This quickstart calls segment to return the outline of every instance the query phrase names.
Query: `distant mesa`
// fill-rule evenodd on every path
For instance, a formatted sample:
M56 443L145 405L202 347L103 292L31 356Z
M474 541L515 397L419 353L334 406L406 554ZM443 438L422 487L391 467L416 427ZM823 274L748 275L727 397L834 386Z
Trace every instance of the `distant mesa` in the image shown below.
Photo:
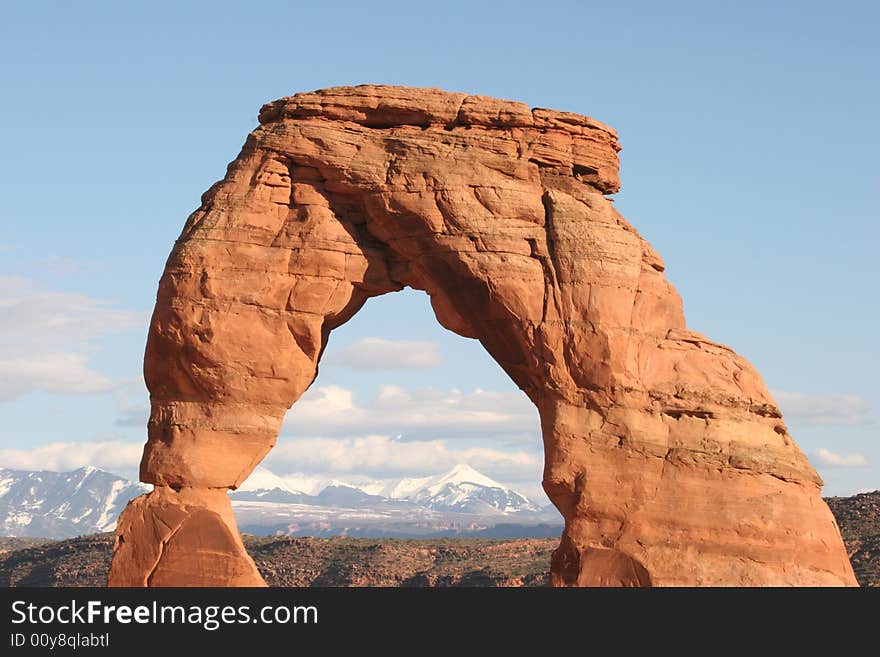
M731 349L687 328L680 297L664 276L665 262L607 198L620 189L617 133L587 116L481 96L430 89L367 85L302 93L266 104L238 156L188 219L167 260L149 330L144 367L152 405L140 477L156 489L131 503L119 520L109 584L127 586L258 586L265 583L241 541L226 488L237 488L274 445L285 413L312 383L329 336L373 297L410 287L427 293L439 324L461 336L477 339L539 410L545 453L543 488L565 519L565 529L551 562L551 584L559 586L772 585L856 585L856 580L833 515L820 497L822 480L792 439L777 406L754 367ZM439 483L426 497L446 509L466 504L498 508L523 501L477 488Z

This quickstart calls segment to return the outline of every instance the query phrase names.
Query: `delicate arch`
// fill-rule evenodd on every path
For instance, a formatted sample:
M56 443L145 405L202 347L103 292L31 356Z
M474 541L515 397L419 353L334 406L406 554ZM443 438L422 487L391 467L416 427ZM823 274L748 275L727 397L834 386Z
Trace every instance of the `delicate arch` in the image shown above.
M145 356L145 377L153 401L140 479L156 485L155 493L136 499L120 517L110 584L255 584L263 582L241 544L225 490L237 487L273 446L285 412L311 384L330 331L347 321L368 298L407 286L426 291L441 325L480 342L539 409L545 445L544 487L567 521L563 541L552 562L556 584L854 584L854 580L837 528L820 495L820 479L789 436L777 408L754 369L733 351L687 329L678 295L664 277L662 260L605 197L618 189L616 133L593 119L504 101L431 89L364 86L301 94L263 106L259 123L223 179L205 194L169 257L159 288Z

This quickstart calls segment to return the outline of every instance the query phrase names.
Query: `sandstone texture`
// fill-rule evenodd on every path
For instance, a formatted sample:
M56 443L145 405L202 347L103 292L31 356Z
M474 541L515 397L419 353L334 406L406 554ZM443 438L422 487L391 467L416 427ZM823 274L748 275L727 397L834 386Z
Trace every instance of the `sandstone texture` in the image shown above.
M544 488L567 522L551 563L551 584L578 586L737 585L852 585L856 582L835 521L820 495L821 480L790 436L775 402L752 366L731 349L687 328L679 295L665 278L662 258L615 209L607 195L618 191L618 143L615 131L588 117L479 96L390 86L361 86L304 93L267 104L237 159L189 218L162 275L146 348L145 377L153 401L140 477L157 488L133 502L120 517L110 585L263 585L263 580L241 543L225 491L238 486L273 446L284 414L311 384L331 331L351 318L368 298L409 287L427 292L438 320L447 329L478 340L539 409L545 446Z

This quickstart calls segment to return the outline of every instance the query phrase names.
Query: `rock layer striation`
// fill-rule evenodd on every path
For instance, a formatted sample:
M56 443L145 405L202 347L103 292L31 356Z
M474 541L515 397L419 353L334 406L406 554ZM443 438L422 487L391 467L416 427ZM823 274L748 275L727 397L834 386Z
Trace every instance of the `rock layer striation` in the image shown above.
M554 585L851 585L856 583L835 521L820 495L822 481L791 438L777 406L754 368L734 351L687 328L679 295L665 278L662 258L615 209L608 196L619 190L617 133L602 123L576 114L528 107L520 103L431 89L362 85L300 94L264 105L256 128L223 179L208 190L173 248L160 283L145 355L145 377L153 402L140 476L156 490L133 501L119 519L110 585L261 585L263 581L242 544L225 491L238 487L274 444L285 412L312 383L329 334L355 314L368 298L410 287L427 292L439 324L462 336L477 339L539 409L545 450L544 488L567 522L550 567Z

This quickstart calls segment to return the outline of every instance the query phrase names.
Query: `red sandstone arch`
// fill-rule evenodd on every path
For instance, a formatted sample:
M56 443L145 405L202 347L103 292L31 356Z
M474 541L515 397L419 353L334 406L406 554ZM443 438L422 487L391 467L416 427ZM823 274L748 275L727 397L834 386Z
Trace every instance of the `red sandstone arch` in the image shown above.
M243 548L226 492L240 484L273 446L285 412L311 384L329 332L349 319L368 298L410 286L428 292L439 323L460 335L478 339L539 409L545 446L544 488L567 522L552 562L554 585L853 585L855 580L835 522L820 496L821 480L788 434L779 411L754 368L730 349L687 329L679 297L663 276L663 261L615 209L606 195L618 190L617 138L613 130L590 118L488 98L423 89L361 85L297 95L263 106L259 124L222 180L207 191L174 247L161 280L145 356L145 376L153 404L140 478L156 490L133 501L120 517L110 585L258 585L263 581Z

